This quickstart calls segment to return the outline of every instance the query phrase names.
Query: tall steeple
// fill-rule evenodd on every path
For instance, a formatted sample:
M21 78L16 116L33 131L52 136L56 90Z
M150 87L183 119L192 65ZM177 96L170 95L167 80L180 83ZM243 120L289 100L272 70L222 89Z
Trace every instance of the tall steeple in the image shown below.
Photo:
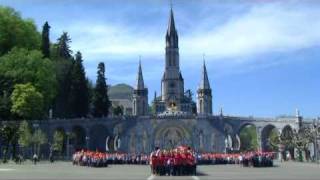
M178 34L176 29L175 26L174 16L172 6L170 10L170 15L169 20L168 27L166 35L166 47L177 48L178 48Z
M139 63L138 72L137 77L136 84L135 88L133 92L133 115L137 116L141 116L149 114L148 113L148 89L144 86L144 82L143 77L141 63L141 58L140 56Z
M160 109L168 110L167 109L183 110L181 104L181 103L184 98L184 81L180 71L179 60L178 36L175 24L174 16L172 7L171 6L169 17L168 27L166 33L165 42L166 40L165 55L165 69L162 80L161 88L161 100L165 103L165 107Z
M136 84L136 89L140 90L144 89L144 83L141 64L141 58L139 61L139 65Z
M199 89L210 89L210 85L208 77L207 72L205 61L204 59L203 61L203 65L201 79L199 86Z
M212 93L207 73L206 64L205 66L204 56L203 58L203 64L201 78L199 86L197 92L197 113L201 115L211 115L212 113Z

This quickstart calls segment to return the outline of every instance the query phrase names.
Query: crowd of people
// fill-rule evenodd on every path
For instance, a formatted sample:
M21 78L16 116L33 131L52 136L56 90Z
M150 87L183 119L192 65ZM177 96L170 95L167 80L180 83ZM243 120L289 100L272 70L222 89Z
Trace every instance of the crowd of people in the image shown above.
M196 174L196 165L210 165L233 164L238 164L247 167L272 167L273 165L274 153L270 152L252 152L232 154L212 153L196 153L189 147L181 146L171 150L161 150L157 147L150 155L144 154L137 154L121 153L117 152L113 153L105 153L94 151L87 151L83 150L75 152L73 155L73 164L75 165L93 167L106 167L111 164L123 164L146 165L150 165L152 174L163 176L164 175L174 176L185 175L191 175Z
M149 164L149 156L145 154L138 154L118 153L105 153L94 151L90 151L80 150L82 151L78 151L73 154L73 164L76 165L94 167L106 167L110 164L126 164L145 165Z
M181 146L171 150L161 150L157 148L151 153L150 157L150 161L151 173L155 175L166 176L164 175L172 176L191 175L195 175L196 173L196 162L195 153L190 149L192 148L188 147Z
M272 167L273 165L274 153L270 152L249 152L245 153L227 154L210 153L206 153L198 154L197 157L197 164L199 165L203 164L205 165L226 164L239 164L244 166L245 167Z

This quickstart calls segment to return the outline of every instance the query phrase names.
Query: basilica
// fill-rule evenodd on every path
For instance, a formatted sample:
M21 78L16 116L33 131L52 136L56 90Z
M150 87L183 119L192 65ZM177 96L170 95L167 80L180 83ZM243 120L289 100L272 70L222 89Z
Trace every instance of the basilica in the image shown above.
M173 114L180 115L190 115L195 114L208 115L212 115L212 94L206 68L205 62L203 62L203 67L201 79L197 92L197 104L193 100L190 91L184 91L184 80L180 69L179 48L179 40L177 31L175 24L173 11L171 8L168 26L165 38L166 43L165 52L165 64L164 71L161 82L161 95L159 96L155 95L153 102L153 107L156 114L162 116ZM134 91L133 100L133 115L139 116L148 114L148 89L144 85L141 64L139 64L136 86Z
M166 148L172 148L178 145L186 145L191 147L200 152L230 152L239 151L242 145L240 135L240 133L244 127L251 126L256 130L258 150L268 151L271 147L269 140L271 132L276 131L279 135L288 132L292 132L304 125L308 125L308 121L304 121L298 110L292 115L267 118L232 116L223 114L222 110L219 114L212 114L212 94L205 62L203 62L202 72L197 89L196 103L193 101L190 91L185 91L183 75L180 69L178 34L175 24L173 11L171 8L169 17L169 21L165 37L165 65L163 75L161 81L161 95L155 95L152 104L154 110L150 114L148 100L148 91L143 79L142 65L139 63L136 85L128 92L132 92L126 101L113 94L111 99L115 99L119 103L127 106L126 110L127 114L120 116L112 116L100 118L53 119L32 122L32 126L42 128L47 134L49 143L51 142L56 131L60 131L66 135L63 153L67 156L80 149L86 149L111 152L148 153L152 151L155 147ZM113 89L113 93L119 91Z

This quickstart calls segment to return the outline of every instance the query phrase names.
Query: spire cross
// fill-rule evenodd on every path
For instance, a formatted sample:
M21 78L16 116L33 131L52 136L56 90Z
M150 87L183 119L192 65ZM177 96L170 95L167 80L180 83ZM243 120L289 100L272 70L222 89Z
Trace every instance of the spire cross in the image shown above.
M203 53L203 61L205 64L205 53Z
M171 11L173 7L173 3L172 0L170 0L170 5Z

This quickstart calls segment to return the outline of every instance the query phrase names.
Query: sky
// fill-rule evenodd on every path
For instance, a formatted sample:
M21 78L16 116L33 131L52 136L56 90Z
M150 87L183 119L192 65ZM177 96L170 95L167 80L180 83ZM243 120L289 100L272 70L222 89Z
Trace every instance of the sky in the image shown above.
M294 115L297 107L303 116L312 118L320 116L320 20L320 1L312 0L299 1L293 0L173 0L172 5L179 37L180 65L185 84L185 89L191 89L195 96L200 77L202 64L205 59L213 95L213 111L217 115L221 107L225 115L265 117L275 117L281 115ZM155 90L159 95L161 79L164 69L165 36L170 8L170 0L0 0L0 5L9 6L20 12L23 18L32 18L41 32L43 22L48 21L51 27L50 38L53 43L64 32L68 32L72 40L71 47L74 52L81 51L83 55L87 76L94 82L96 78L96 70L98 62L104 62L106 66L107 83L113 85L120 83L125 83L134 86L137 74L139 58L141 56L144 79L149 91L149 100L152 101Z

